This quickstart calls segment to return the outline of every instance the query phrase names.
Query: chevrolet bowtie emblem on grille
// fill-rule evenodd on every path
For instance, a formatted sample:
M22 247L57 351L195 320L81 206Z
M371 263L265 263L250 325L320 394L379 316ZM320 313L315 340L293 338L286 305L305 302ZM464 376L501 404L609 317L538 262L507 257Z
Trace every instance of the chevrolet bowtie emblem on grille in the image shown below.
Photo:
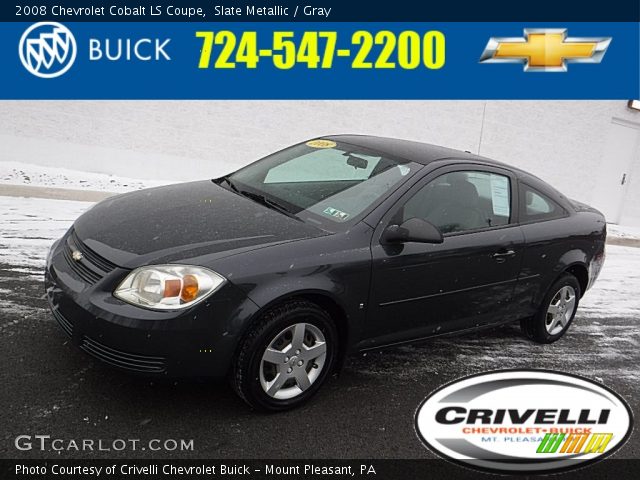
M72 259L75 261L79 261L83 259L83 253L77 250L73 250L72 253Z
M524 63L524 71L567 72L567 63L600 63L611 41L611 37L595 38L567 37L567 29L524 29L524 38L518 37L491 37L480 59L480 63Z

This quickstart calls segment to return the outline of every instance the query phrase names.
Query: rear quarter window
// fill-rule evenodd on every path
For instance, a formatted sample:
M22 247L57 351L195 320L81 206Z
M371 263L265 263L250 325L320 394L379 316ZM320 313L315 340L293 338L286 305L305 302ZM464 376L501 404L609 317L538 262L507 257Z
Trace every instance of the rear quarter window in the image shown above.
M528 222L545 221L565 217L568 213L564 208L548 196L528 185L520 183L520 221L524 223Z

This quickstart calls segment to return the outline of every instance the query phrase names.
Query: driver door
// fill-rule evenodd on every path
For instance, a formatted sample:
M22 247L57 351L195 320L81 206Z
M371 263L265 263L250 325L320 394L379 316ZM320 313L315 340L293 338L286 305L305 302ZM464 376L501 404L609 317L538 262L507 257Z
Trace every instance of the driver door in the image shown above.
M475 165L464 168L440 168L412 188L384 218L374 235L372 243L373 266L369 309L363 348L395 343L508 320L514 288L521 268L524 239L520 227L516 224L514 214L517 210L516 180L510 172L502 169ZM442 244L407 243L386 245L379 239L387 225L400 224L412 217L422 218L440 229L445 237Z

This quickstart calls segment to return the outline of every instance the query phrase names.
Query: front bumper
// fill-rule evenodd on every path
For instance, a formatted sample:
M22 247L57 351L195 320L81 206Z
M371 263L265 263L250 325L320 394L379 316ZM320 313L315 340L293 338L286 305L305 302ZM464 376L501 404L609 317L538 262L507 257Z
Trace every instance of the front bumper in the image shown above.
M79 264L74 264L67 250L73 245L73 236L69 233L53 246L46 265L45 284L48 301L54 317L62 329L80 349L104 362L123 370L151 376L188 377L224 377L229 369L239 336L245 324L259 309L240 290L228 282L218 291L198 305L183 311L150 311L123 302L111 295L114 289L129 271L115 266L107 273L96 267L89 250ZM100 273L91 276L91 271Z

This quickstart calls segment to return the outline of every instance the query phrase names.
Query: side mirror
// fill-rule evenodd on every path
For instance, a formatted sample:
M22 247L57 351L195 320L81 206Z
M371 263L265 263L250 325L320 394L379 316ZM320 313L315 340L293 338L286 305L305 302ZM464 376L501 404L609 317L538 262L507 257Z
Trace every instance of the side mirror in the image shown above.
M432 224L422 219L414 217L404 222L400 225L391 225L387 227L382 236L382 242L387 244L414 242L420 243L439 244L443 243L444 239L442 234L439 229Z

